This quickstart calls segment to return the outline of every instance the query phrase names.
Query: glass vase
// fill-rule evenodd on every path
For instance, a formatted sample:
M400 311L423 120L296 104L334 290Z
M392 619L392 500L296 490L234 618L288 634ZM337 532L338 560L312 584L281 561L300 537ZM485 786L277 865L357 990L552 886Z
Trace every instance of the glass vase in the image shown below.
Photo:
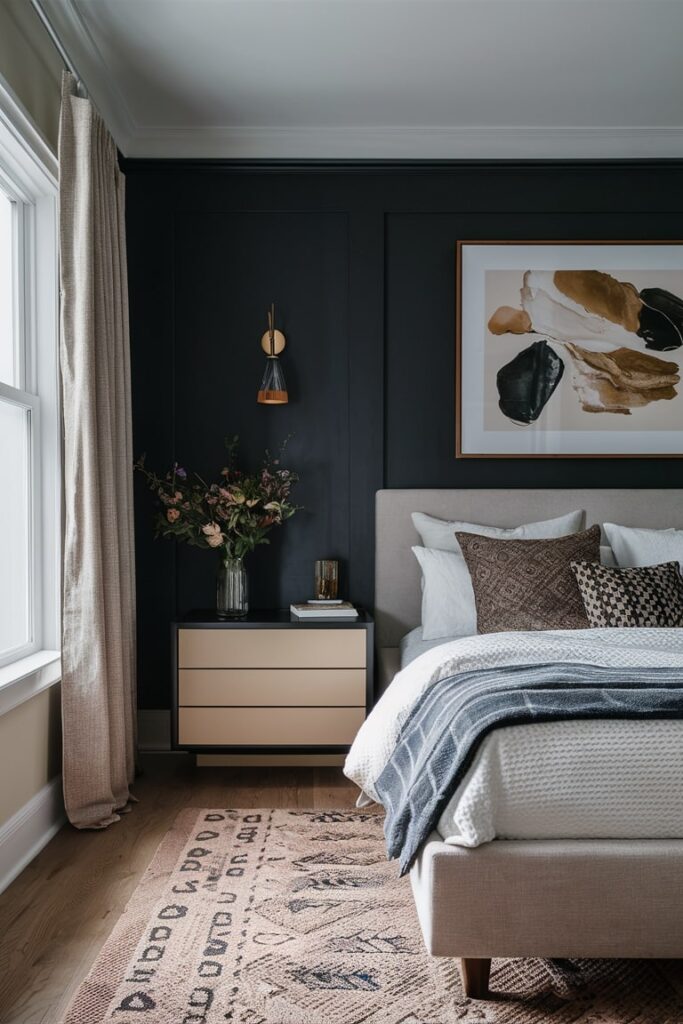
M243 558L226 556L222 555L219 563L217 579L217 614L219 618L232 619L246 617L248 610L248 580Z

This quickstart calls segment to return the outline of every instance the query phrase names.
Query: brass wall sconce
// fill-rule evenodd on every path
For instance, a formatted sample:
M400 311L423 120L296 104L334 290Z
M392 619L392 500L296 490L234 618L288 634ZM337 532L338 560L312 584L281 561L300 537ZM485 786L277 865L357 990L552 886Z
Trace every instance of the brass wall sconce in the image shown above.
M284 375L279 358L280 353L284 350L286 343L284 334L274 328L274 303L268 313L268 330L262 335L261 346L267 357L266 366L258 392L257 399L258 404L271 404L276 405L288 403L288 393Z

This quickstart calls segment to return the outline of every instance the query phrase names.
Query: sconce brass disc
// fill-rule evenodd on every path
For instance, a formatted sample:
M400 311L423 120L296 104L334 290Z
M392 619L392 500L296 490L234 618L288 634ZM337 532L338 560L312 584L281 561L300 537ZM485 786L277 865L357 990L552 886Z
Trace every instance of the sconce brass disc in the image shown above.
M278 355L284 350L286 343L284 334L280 331L276 329L274 332L274 354ZM266 331L263 335L261 341L261 346L266 355L271 355L270 340L270 332Z

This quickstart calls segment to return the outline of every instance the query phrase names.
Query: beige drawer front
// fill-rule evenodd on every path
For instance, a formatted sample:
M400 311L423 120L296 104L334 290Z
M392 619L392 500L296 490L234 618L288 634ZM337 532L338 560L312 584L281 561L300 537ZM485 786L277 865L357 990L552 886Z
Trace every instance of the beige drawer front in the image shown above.
M178 743L187 745L230 746L258 745L263 746L292 745L346 745L352 742L365 717L364 708L256 708L238 707L198 708L180 707L178 715Z
M344 706L365 706L366 673L364 669L343 668L332 669L180 669L179 674L179 694L178 701L180 705L245 706Z
M178 668L305 668L366 667L366 632L362 629L242 629L180 629L178 640Z

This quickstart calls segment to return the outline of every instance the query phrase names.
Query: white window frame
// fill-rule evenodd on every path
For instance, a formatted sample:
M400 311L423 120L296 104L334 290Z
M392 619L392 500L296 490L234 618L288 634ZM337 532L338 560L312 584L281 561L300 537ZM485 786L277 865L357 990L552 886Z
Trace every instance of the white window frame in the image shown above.
M41 458L40 397L20 388L7 385L0 381L0 400L8 402L27 412L29 418L28 471L30 504L29 509L30 519L28 533L29 581L29 641L6 652L0 659L0 668L13 663L36 652L42 645L42 603L41 592L42 578L41 535L39 519L41 508L41 483L40 472Z
M18 322L17 342L19 349L17 387L0 384L2 398L28 410L31 420L30 474L32 507L31 534L32 643L8 653L0 662L0 714L57 681L61 675L60 654L61 612L61 434L59 408L59 350L57 202L58 183L57 160L6 83L0 75L0 186L15 202L14 224L18 270L15 293Z

